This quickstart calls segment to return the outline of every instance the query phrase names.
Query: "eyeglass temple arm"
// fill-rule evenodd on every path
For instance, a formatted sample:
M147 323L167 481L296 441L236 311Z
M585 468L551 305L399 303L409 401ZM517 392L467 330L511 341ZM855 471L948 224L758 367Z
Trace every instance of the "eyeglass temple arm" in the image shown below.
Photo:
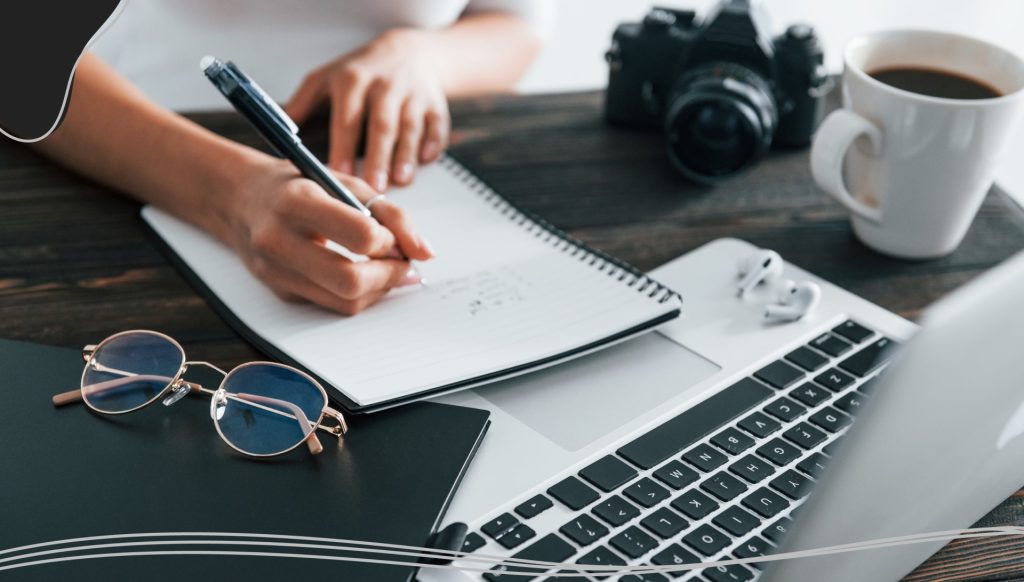
M155 375L132 375L131 377L123 378L118 378L94 384L88 386L90 393L97 393L116 388L122 385L130 382L143 381L157 381L166 383L173 379L165 376ZM52 397L53 404L58 407L83 401L83 388L60 393ZM197 385L193 385L197 388L203 388Z
M301 429L307 437L305 441L311 454L319 454L323 451L323 447L308 419L304 413L298 406L293 403L272 398L240 392L236 394L227 396L230 398L253 403L258 403L275 406L279 406L288 410L292 414L285 414L285 416L290 416L298 421ZM268 409L261 406L259 408L280 414L280 412L272 409Z

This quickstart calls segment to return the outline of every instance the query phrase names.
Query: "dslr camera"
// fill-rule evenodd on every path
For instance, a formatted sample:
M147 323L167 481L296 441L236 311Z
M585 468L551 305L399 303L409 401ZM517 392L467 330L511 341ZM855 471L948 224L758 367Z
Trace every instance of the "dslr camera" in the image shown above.
M781 35L772 39L765 11L746 0L722 0L699 22L695 12L654 7L641 22L618 25L606 56L610 69L604 114L610 123L663 130L669 160L680 172L697 182L709 184L740 172L755 163L771 147L806 147L824 112L824 96L830 88L820 41L808 25L792 25Z

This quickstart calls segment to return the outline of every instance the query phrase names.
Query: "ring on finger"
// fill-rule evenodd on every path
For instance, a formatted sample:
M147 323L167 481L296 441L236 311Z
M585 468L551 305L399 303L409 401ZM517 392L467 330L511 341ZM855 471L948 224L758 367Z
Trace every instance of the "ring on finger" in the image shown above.
M369 199L365 204L366 208L372 211L373 205L386 199L386 194L378 194Z

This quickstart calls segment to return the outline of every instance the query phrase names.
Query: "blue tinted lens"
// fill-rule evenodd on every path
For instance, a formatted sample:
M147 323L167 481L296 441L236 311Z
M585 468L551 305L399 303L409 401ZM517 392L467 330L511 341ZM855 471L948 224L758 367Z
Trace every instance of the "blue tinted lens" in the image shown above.
M166 388L177 374L184 361L184 354L174 342L158 334L147 332L128 332L110 338L101 345L87 364L82 379L82 394L87 403L99 411L113 413L129 411L153 400Z
M229 374L222 385L228 399L220 406L214 405L214 418L224 439L246 453L257 455L270 455L283 452L301 443L319 420L326 403L326 397L319 387L303 375L287 367L266 363L240 366Z

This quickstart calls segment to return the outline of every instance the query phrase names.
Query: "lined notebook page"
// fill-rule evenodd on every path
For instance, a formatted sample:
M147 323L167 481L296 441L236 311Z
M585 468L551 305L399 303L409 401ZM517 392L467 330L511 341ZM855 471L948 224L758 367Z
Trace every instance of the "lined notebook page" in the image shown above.
M542 360L604 339L679 309L678 299L656 285L589 255L522 217L450 159L418 170L414 185L388 194L390 199L404 207L435 250L437 258L417 264L428 285L395 290L374 306L351 318L313 306L284 303L253 277L231 250L203 232L152 207L144 208L143 217L245 325L363 407Z

